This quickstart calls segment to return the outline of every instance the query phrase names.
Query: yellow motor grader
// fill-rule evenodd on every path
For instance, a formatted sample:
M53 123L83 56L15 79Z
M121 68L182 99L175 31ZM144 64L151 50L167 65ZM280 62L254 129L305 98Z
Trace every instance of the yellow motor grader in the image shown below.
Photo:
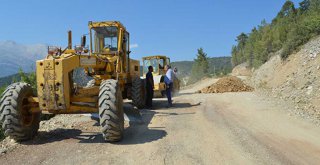
M37 89L36 95L30 85L22 82L14 83L7 87L0 100L0 123L5 134L18 141L31 139L38 132L40 117L40 113L58 114L99 113L100 123L103 136L106 141L113 142L121 140L124 128L123 98L127 98L132 99L133 104L139 108L143 107L145 103L144 96L144 84L142 79L140 79L140 62L137 60L130 59L129 40L129 34L121 23L116 21L94 22L89 21L89 29L90 45L88 49L86 46L86 35L82 36L80 45L73 48L71 31L68 32L68 44L67 48L63 50L56 47L49 47L47 57L36 62ZM94 79L89 87L83 87L74 83L73 76L73 71L78 68L83 68L86 74Z
M148 71L148 67L151 66L153 67L154 90L154 97L162 97L166 94L165 93L166 86L164 82L164 77L166 73L164 69L165 64L166 65L170 65L170 58L166 56L162 55L156 55L152 56L147 56L142 58L143 62L143 75L145 79L146 74ZM180 83L179 79L175 76L173 83L173 95L177 95L179 93L180 87Z

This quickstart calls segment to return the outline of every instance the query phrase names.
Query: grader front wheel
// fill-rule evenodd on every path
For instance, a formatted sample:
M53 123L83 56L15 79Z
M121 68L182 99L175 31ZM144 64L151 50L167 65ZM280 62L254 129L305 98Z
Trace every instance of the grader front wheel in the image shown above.
M119 141L123 138L124 123L123 104L123 100L118 82L115 80L106 80L101 83L99 95L99 110L100 124L102 128L102 132L104 139L108 142L114 142Z
M30 113L31 103L27 102L29 97L33 96L33 92L31 86L25 83L14 83L8 87L4 92L1 98L0 103L0 123L4 132L6 136L10 136L12 138L17 141L22 141L27 140L33 138L36 134L39 128L40 117L40 113Z

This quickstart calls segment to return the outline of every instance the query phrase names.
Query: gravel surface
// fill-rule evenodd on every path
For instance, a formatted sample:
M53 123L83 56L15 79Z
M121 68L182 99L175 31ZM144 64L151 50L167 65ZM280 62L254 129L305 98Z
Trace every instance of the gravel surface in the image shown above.
M290 115L282 108L286 103L276 99L263 97L251 92L239 93L207 94L195 94L196 88L191 88L181 92L180 96L174 98L174 108L165 109L166 99L158 99L154 101L154 110L145 109L140 111L142 115L142 123L129 122L125 126L124 139L118 143L105 143L100 133L100 128L97 121L87 116L77 115L58 115L48 121L42 122L39 134L35 139L18 144L7 139L0 145L14 144L13 148L0 155L1 164L103 164L214 164L317 164L320 160L320 129L312 123Z

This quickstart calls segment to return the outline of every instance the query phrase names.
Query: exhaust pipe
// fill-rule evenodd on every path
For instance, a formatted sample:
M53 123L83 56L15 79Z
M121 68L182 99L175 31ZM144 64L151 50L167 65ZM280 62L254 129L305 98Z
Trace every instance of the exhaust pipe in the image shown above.
M68 49L72 49L72 32L70 29L68 32Z

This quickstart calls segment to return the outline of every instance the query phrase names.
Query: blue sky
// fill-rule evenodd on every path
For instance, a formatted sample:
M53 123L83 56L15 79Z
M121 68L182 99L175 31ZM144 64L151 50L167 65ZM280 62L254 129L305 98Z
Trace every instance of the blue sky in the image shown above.
M137 45L132 50L132 58L139 59L143 56L149 55L162 54L171 56L173 61L191 60L195 57L197 48L203 47L208 56L213 57L230 55L230 50L235 41L236 36L242 32L249 32L255 26L259 24L265 18L269 23L280 9L285 0L196 0L135 0L93 0L89 1L83 0L54 0L50 1L42 0L1 0L0 11L0 41L11 40L23 44L43 44L63 46L67 46L67 30L71 29L73 32L73 42L79 44L81 34L88 33L87 21L117 20L121 21L130 33L131 44ZM300 0L294 0L297 6Z

